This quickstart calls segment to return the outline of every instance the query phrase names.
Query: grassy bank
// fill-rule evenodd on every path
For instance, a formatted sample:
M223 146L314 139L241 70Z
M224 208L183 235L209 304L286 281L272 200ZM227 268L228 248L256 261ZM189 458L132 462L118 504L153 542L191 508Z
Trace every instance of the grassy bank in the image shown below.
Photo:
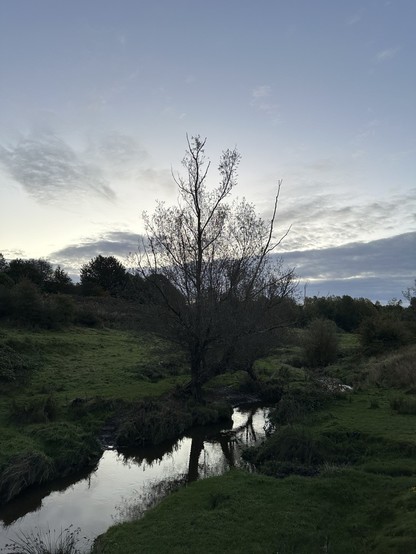
M115 554L210 553L224 552L238 554L279 552L283 554L296 553L308 554L326 552L343 554L350 553L408 553L416 550L416 534L413 523L416 513L415 478L405 477L395 478L365 473L351 469L329 469L318 478L293 476L283 480L233 471L223 476L200 481L170 496L160 505L146 514L142 520L112 527L99 542L96 551Z
M161 342L148 335L116 330L75 328L64 331L32 331L1 327L0 332L1 365L0 370L0 503L7 501L29 485L44 482L94 464L100 456L101 448L97 436L105 422L123 409L127 410L130 403L151 398L159 398L185 379L183 359Z
M195 483L171 496L139 520L112 527L97 541L96 552L129 553L197 552L264 553L276 552L283 553L407 553L416 551L416 439L415 435L416 391L413 385L415 370L415 347L409 347L377 357L367 358L360 355L354 336L341 337L340 357L323 372L310 372L298 367L296 347L283 349L273 358L258 362L259 372L266 371L276 379L286 376L286 392L275 413L276 430L264 444L247 454L261 474L250 474L233 471L223 476ZM337 378L354 385L354 390L345 394L312 393L311 385L318 380ZM298 398L303 409L295 407Z

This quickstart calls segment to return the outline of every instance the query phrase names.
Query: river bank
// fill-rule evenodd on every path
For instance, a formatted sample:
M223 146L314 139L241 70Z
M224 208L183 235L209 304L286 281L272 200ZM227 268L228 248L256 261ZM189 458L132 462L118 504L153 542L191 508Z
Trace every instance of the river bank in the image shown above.
M155 446L142 447L121 452L106 449L95 470L82 474L79 479L57 481L49 487L37 488L20 496L0 510L0 549L13 539L18 532L29 533L36 529L57 529L70 527L82 527L82 536L88 538L83 546L86 552L97 535L107 530L112 524L137 518L171 492L196 480L221 474L233 467L242 467L241 450L264 437L267 411L256 407L247 406L235 409L229 424L202 426L191 429L181 438Z
M338 554L353 553L380 554L407 553L416 551L416 533L414 525L416 514L416 441L414 433L415 415L397 412L392 407L399 391L371 388L335 399L323 409L308 413L306 422L286 425L282 428L295 432L296 442L279 443L279 435L273 436L253 451L258 454L256 474L234 470L222 476L195 483L173 494L138 520L113 526L97 542L94 552L118 554L155 553L265 553L269 552L311 554L326 552Z

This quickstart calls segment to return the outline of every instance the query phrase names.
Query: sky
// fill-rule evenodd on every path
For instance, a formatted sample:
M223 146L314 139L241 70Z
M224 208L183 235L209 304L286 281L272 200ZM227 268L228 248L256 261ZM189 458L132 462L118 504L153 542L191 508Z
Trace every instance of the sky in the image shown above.
M0 9L0 250L6 258L45 258L76 276L81 265L98 254L115 255L126 262L128 254L137 250L143 227L142 211L153 212L157 199L172 205L178 199L172 172L180 171L186 147L186 134L207 137L206 154L211 159L210 184L218 183L217 167L222 150L236 147L242 155L235 195L252 203L264 218L270 217L278 180L283 179L275 234L291 229L278 251L288 265L295 267L303 290L309 295L347 294L383 301L402 297L402 290L412 285L416 276L416 37L416 2L412 0L348 0L221 0L110 0L1 0Z

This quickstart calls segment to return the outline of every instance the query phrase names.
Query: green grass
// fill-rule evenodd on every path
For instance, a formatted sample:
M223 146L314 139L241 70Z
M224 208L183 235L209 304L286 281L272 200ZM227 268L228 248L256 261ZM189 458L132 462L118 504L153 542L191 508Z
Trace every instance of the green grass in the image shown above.
M141 378L139 364L158 367L162 355L171 356L166 350L166 345L154 338L144 334L139 336L129 332L113 330L73 328L64 332L49 331L45 332L32 332L15 330L8 332L6 341L17 350L32 348L33 354L37 352L41 359L41 369L33 373L29 386L26 390L30 393L53 393L64 400L76 397L87 397L100 396L106 398L120 398L129 399L147 396L158 396L167 390L172 384L172 378L156 384Z
M180 353L172 352L167 344L149 335L117 330L74 328L64 331L32 331L3 327L0 331L0 345L4 346L3 351L13 360L13 351L18 355L21 368L14 379L0 379L0 498L5 485L2 475L9 465L30 458L31 452L45 453L60 466L59 459L73 459L74 469L94 455L98 448L91 443L91 436L97 433L105 421L123 405L146 398L158 398L186 380L184 360ZM83 409L78 411L72 407L78 402L82 403ZM22 488L25 479L30 477L22 476ZM44 438L48 427L48 441ZM55 450L49 446L55 442Z
M415 419L413 409L397 410L398 389L368 386L367 365L384 362L363 359L357 348L356 336L341 335L341 349L339 359L326 370L327 375L338 378L343 382L355 382L360 384L353 393L338 395L321 409L307 412L297 425L277 428L284 438L272 437L263 448L264 466L259 462L258 468L272 474L291 475L282 479L233 471L225 475L196 483L173 494L139 520L110 528L97 542L96 553L212 553L216 552L239 553L338 553L391 554L416 552L416 450ZM300 391L304 395L313 380L314 374L290 365L291 360L297 360L297 345L276 350L273 356L256 363L258 374L267 379L287 377L286 391ZM402 397L409 399L406 406L414 404L413 395L405 395L403 390Z
M212 553L302 553L309 554L325 552L342 554L351 553L379 553L414 552L416 547L416 530L413 523L416 513L416 496L414 478L394 478L366 474L352 470L338 470L316 478L294 476L281 480L234 471L222 476L198 482L173 494L138 521L112 527L101 539L97 551L115 554Z

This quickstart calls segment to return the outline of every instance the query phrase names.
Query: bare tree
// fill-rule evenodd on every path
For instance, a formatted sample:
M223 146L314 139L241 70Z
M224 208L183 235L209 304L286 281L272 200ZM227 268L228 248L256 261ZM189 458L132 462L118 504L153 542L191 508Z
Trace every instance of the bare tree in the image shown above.
M254 206L244 201L226 202L235 185L240 154L234 149L223 152L219 165L220 182L216 188L209 189L206 182L210 164L205 158L204 150L206 141L197 136L187 140L188 147L183 163L187 177L174 176L179 192L178 205L168 207L160 201L153 215L144 214L147 239L139 259L140 272L157 288L163 313L162 330L184 345L189 353L193 395L200 397L202 384L211 376L213 371L223 370L234 360L237 350L244 344L260 344L254 338L274 332L284 322L276 307L293 294L295 286L293 270L284 270L281 261L270 256L284 237L274 241L274 228L281 183L279 182L271 219L268 223L256 215Z

